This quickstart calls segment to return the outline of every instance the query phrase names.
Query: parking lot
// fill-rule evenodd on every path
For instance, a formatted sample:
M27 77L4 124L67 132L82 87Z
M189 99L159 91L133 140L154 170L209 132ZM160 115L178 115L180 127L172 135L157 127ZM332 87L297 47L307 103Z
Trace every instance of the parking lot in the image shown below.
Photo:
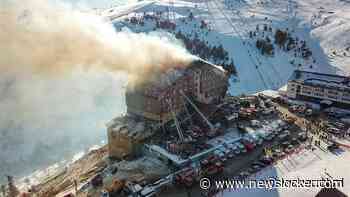
M232 128L225 135L219 136L208 141L208 145L220 147L213 153L224 163L224 168L223 172L212 177L214 179L231 178L244 179L257 173L263 169L275 164L280 160L293 153L300 150L305 147L305 143L307 139L304 131L296 125L283 121L279 116L280 112L276 114L257 119L242 121L240 123L239 128ZM177 187L177 192L165 190L164 196L184 196L188 195L193 196L204 196L208 195L205 191L201 190L198 185L193 185L195 186L190 188L182 187ZM280 163L283 166L293 165L293 161L288 164ZM289 167L284 167L285 171Z

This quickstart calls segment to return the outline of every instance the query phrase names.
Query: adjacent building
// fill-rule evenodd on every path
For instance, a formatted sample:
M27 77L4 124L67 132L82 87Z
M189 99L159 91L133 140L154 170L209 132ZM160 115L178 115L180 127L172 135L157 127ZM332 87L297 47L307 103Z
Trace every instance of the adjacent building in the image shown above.
M124 159L130 157L136 156L142 151L142 147L145 140L149 137L153 135L156 129L152 128L153 125L143 121L138 120L133 117L127 116L122 116L114 119L107 123L108 150L110 158L119 159Z
M296 70L291 77L288 83L287 88L287 98L315 102L320 103L324 103L338 107L346 108L350 108L350 78L346 76L319 73Z

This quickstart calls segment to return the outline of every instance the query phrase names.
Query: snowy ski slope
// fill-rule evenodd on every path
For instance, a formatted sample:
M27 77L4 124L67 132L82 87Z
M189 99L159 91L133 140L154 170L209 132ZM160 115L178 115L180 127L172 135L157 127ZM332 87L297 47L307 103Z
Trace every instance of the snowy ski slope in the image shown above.
M297 68L296 63L302 65L300 69L331 73L339 72L344 73L350 71L347 67L350 58L350 52L346 51L350 44L349 32L350 28L350 3L345 1L329 1L313 0L308 1L298 0L218 0L184 1L172 0L170 1L144 1L123 6L124 11L120 11L116 8L110 8L108 16L114 20L113 22L135 31L135 29L124 23L123 19L128 16L134 16L141 13L150 13L160 11L165 12L170 11L170 15L175 17L174 21L177 23L177 29L189 32L196 32L195 28L184 24L178 23L179 19L187 17L190 10L197 21L204 20L208 22L212 31L200 36L211 44L220 42L234 60L239 76L231 78L231 86L230 91L233 95L254 93L266 89L278 89L284 85L293 71ZM292 35L306 41L308 47L312 50L313 56L311 60L305 60L299 57L294 58L292 53L286 52L276 47L274 57L262 56L255 46L255 40L249 39L249 31L255 31L257 24L261 28L263 24L271 25L274 30L278 28L283 30L287 28L292 31ZM153 27L145 28L136 30L146 32L153 31ZM294 65L290 64L291 59L295 61ZM266 34L273 38L273 33ZM332 54L335 49L336 55Z

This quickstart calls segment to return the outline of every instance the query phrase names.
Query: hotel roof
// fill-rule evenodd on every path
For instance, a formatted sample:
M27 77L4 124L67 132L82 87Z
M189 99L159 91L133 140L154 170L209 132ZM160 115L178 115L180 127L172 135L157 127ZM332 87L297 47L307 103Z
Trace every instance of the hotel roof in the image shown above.
M350 77L332 74L328 74L312 72L297 70L295 70L290 79L292 81L300 82L305 84L309 84L319 86L327 86L337 88L350 88Z

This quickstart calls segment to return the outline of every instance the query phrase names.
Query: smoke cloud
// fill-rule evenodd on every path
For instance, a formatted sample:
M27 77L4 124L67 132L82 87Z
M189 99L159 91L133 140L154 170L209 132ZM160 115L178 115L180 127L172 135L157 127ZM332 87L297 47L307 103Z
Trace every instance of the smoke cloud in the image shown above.
M112 24L100 17L89 13L83 13L75 10L59 1L47 0L29 0L23 1L17 0L9 1L5 0L0 2L0 140L0 177L6 173L18 174L30 171L35 167L61 159L64 153L96 143L96 139L103 140L105 135L104 122L125 111L124 88L127 80L142 82L150 76L154 71L165 70L172 67L187 65L194 58L178 45L174 45L168 37L164 37L126 32L116 32Z
M105 69L113 71L117 70L127 71L130 75L144 76L155 69L166 69L174 66L187 64L194 58L183 48L173 44L166 38L128 32L116 32L112 25L101 18L93 14L79 12L67 7L61 3L49 4L47 0L27 0L29 1L14 3L4 3L1 9L1 23L0 40L1 44L0 48L3 52L0 62L1 69L6 69L13 67L23 69L29 69L35 72L58 73L65 72L71 70L73 66L83 66L88 69L89 68Z

